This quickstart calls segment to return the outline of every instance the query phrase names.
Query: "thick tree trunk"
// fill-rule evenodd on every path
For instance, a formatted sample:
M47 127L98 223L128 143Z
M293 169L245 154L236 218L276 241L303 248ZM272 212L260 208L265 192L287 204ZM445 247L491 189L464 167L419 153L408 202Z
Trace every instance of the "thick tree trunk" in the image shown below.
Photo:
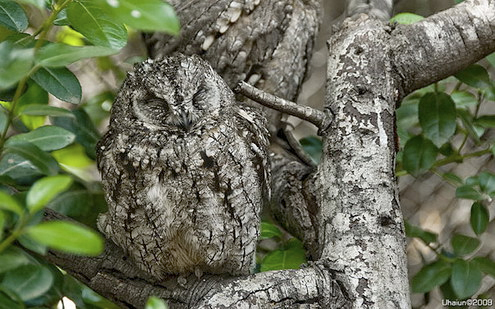
M403 96L416 89L445 77L495 51L495 0L469 0L451 9L409 26L388 25L374 18L373 6L357 11L372 13L355 15L347 19L329 43L330 51L325 114L334 121L322 131L324 143L324 154L316 172L289 162L277 166L278 179L290 181L275 186L275 194L284 205L279 212L281 220L298 235L308 235L303 238L316 261L298 270L274 271L236 278L205 276L199 281L193 275L186 278L171 277L161 282L156 282L135 270L116 246L108 242L104 254L95 258L76 257L50 252L47 258L76 277L99 293L112 299L123 307L142 307L147 297L153 295L166 299L173 308L410 308L405 249L405 239L394 171L396 144L394 117L396 105ZM58 216L50 212L47 217L50 221Z
M404 228L397 193L397 186L394 173L396 145L394 118L395 106L399 99L396 83L397 77L390 59L390 29L379 21L360 15L357 20L345 22L341 30L329 41L330 53L328 66L326 110L334 115L334 120L324 137L324 152L317 176L320 209L319 228L321 254L320 259L328 260L334 269L341 271L348 280L352 295L356 296L354 308L409 308L409 295L406 262Z

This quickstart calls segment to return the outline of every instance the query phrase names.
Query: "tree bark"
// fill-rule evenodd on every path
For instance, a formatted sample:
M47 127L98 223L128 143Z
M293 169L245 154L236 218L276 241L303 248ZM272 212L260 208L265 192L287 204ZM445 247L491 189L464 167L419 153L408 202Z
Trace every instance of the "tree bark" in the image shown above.
M399 97L396 85L397 78L389 54L390 29L381 22L361 14L355 21L348 20L329 42L330 52L327 74L326 110L334 115L334 120L324 138L324 151L317 175L320 208L319 227L320 259L328 260L334 269L341 271L349 281L350 291L356 298L353 304L355 308L406 308L410 306L406 262L404 230L397 192L397 185L394 172L396 146L394 113Z
M493 52L495 48L495 0L479 0L477 1L466 1L448 10L441 12L412 25L399 25L394 32L390 44L394 47L391 51L394 68L400 76L400 89L402 97L417 89L452 75Z
M283 163L277 166L280 180L289 175L293 180L275 186L275 194L286 208L279 208L282 218L296 235L309 235L305 241L316 261L301 269L260 273L246 277L230 278L219 276L205 276L198 280L193 275L186 277L171 277L159 283L138 272L126 259L119 248L108 242L104 253L98 257L78 257L52 252L48 254L47 259L63 268L99 293L111 299L123 307L142 307L147 297L153 295L166 299L172 308L410 308L405 249L405 238L394 170L396 146L395 123L395 109L401 98L414 90L452 74L495 50L495 0L468 0L453 8L412 25L404 26L389 25L365 14L356 15L346 20L330 40L325 114L334 119L322 133L324 148L322 160L316 171ZM58 217L50 212L47 217L52 220Z

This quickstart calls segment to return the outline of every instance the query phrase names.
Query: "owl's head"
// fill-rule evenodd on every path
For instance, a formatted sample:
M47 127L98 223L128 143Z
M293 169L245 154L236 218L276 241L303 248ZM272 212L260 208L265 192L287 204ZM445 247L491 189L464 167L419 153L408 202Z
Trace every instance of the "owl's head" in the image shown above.
M136 121L152 129L158 129L162 128L189 131L200 125L203 121L215 119L230 106L234 99L234 95L222 78L214 71L208 63L197 56L188 57L181 54L165 58L146 61L137 65L134 72L129 74L118 95L112 111L112 122L118 122L124 118L128 118L124 121Z

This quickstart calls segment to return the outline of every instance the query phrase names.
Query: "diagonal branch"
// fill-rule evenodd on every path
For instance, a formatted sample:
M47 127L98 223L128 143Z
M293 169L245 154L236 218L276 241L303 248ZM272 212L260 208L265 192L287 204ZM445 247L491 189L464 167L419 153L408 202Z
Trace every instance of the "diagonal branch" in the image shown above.
M392 32L392 61L402 81L402 95L406 95L416 89L420 88L447 77L459 71L495 51L495 0L468 0L452 8L427 18L420 22L410 25L399 25L396 30Z
M294 116L310 122L322 130L327 126L329 121L325 114L322 112L307 106L300 105L270 94L254 87L245 82L241 81L233 91L243 95L257 102L258 103L286 114Z

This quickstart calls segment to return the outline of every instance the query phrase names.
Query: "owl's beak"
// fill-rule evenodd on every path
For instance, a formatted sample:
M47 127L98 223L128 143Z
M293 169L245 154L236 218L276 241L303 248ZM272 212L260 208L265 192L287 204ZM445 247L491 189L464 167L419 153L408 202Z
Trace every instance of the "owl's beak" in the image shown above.
M181 111L180 116L180 124L183 129L187 131L192 127L193 121L192 123L192 118L189 113L190 112L185 111Z

